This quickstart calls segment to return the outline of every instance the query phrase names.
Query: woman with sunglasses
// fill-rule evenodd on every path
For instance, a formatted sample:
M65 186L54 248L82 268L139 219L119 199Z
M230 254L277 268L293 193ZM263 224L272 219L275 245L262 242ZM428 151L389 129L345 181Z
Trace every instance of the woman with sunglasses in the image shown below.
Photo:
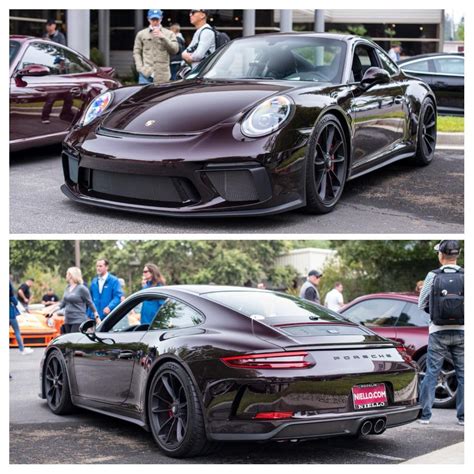
M148 263L144 265L143 273L144 289L146 288L157 287L165 285L166 281L159 269L158 266L152 263ZM143 302L141 311L140 324L150 324L164 302L164 299L151 299Z

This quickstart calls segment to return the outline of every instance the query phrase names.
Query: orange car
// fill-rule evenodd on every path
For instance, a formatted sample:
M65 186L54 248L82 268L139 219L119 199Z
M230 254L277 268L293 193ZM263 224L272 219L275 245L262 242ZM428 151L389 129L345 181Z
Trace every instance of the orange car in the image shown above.
M30 305L28 313L19 303L18 308L21 314L17 318L24 345L27 346L47 346L49 342L60 334L60 328L64 322L64 318L57 314L48 319L46 316L50 309L41 304ZM13 329L10 326L9 341L9 347L14 348L18 347Z

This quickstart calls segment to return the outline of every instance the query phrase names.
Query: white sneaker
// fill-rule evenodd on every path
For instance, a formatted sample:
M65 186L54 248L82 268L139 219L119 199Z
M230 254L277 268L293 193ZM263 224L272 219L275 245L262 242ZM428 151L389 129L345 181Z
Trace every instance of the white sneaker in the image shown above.
M430 420L428 419L419 419L416 421L420 424L426 425L430 424Z
M464 426L464 420L458 420L458 425Z
M33 353L34 351L33 349L29 347L25 347L23 351L20 351L20 354L23 355L28 355Z

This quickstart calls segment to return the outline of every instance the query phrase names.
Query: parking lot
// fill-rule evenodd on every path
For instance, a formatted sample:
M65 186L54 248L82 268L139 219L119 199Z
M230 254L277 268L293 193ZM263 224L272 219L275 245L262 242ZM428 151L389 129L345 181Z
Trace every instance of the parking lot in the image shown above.
M426 426L415 423L391 429L380 436L371 436L359 439L347 438L337 438L299 443L235 443L225 444L216 452L209 456L185 460L178 460L165 457L157 449L150 434L137 426L112 418L82 410L71 416L61 417L52 414L47 407L46 402L38 397L39 387L38 369L43 349L38 347L31 356L21 356L17 350L10 350L10 372L13 377L10 381L10 464L103 463L171 464L180 463L196 464L239 463L267 464L274 463L376 464L398 464L464 441L464 428L456 424L455 410L434 410L432 423Z
M336 211L326 215L310 215L301 210L269 217L247 218L182 219L154 216L139 215L79 205L68 200L61 192L59 188L63 181L59 146L27 150L11 154L10 179L10 232L15 233L88 233L96 234L113 233L230 233L414 233L456 233L464 231L464 152L455 150L437 150L433 164L424 168L415 167L407 160L396 163L364 176L348 183Z

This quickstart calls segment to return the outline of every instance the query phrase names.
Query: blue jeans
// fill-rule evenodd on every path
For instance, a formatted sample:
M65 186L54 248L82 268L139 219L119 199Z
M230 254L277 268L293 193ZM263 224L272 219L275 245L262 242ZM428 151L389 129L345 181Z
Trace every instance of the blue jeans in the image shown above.
M150 77L146 77L141 73L139 73L138 82L138 84L148 84L153 83L153 79Z
M452 359L458 384L456 398L457 419L464 421L464 331L460 330L443 330L429 335L426 372L421 386L420 395L420 402L422 406L422 412L421 419L430 420L431 416L438 376L441 370L444 358L449 357Z
M24 346L20 331L19 325L17 320L16 317L9 319L10 323L10 325L13 328L18 345L20 351L24 351Z

